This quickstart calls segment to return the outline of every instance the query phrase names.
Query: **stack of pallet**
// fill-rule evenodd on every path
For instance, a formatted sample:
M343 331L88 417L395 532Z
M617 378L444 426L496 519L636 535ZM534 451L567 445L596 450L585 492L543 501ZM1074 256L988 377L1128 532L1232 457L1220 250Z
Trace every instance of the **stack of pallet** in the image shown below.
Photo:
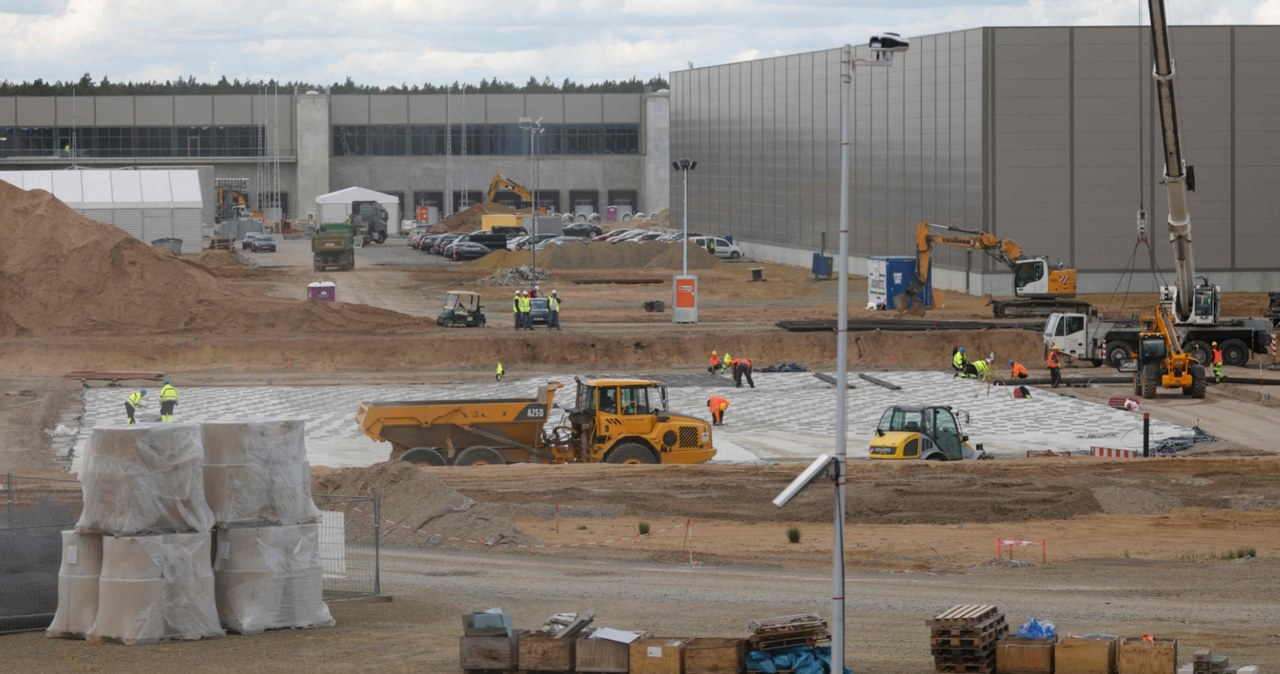
M319 556L319 511L312 500L302 421L292 420L207 423L203 425L204 488L215 519L216 555L214 568L218 617L226 628L244 635L271 629L333 626L334 622L323 600L323 572Z
M748 639L752 651L769 651L800 647L814 647L830 641L830 631L827 623L818 613L807 613L752 620L748 621L748 627L753 633Z
M996 669L996 643L1010 633L1003 614L995 605L957 605L937 615L926 623L931 629L931 651L935 661L936 671L942 673L973 673L992 674Z
M210 535L213 519L203 492L201 428L193 424L147 424L96 428L90 438L81 473L84 509L74 532L64 532L58 611L47 635L116 640L129 644L223 636L215 608Z

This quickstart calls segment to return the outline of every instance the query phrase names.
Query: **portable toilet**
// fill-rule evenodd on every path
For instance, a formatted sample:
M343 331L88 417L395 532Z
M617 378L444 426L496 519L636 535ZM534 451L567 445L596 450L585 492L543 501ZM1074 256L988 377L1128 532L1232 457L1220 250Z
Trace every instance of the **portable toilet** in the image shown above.
M915 275L915 265L916 261L914 256L870 256L868 260L868 305L882 305L889 309L901 309L895 303L894 298L907 290ZM923 296L926 308L932 307L932 279L931 274L926 280Z
M309 283L307 287L308 291L307 295L309 300L332 302L336 302L336 286L334 282L328 281Z

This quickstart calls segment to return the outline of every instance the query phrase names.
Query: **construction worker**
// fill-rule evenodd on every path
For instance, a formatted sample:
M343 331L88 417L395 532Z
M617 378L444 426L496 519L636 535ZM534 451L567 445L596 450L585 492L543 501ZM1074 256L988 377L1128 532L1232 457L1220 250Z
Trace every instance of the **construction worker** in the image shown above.
M730 402L718 395L713 395L707 402L712 418L713 426L720 426L724 425L724 417Z
M1049 353L1047 360L1047 366L1049 370L1051 382L1051 388L1057 388L1061 380L1060 367L1060 347L1054 343Z
M955 373L954 377L960 377L965 376L965 370L967 363L965 356L965 348L957 346L953 347L952 364Z
M990 361L980 359L965 365L964 376L968 378L975 378L981 380L989 380L991 377L991 372Z
M496 368L496 381L500 382L504 375L505 371L503 366L501 362L499 361Z
M710 365L707 371L712 374L718 374L722 368L720 357L717 351L713 350L710 356Z
M126 422L131 425L136 424L135 415L135 411L142 406L143 399L147 394L147 390L143 388L128 396L125 403L125 407L128 421Z
M529 298L535 298L539 297L539 285L534 285L529 292Z
M744 375L750 388L754 389L754 383L752 379L752 361L748 359L739 357L732 360L730 364L734 381L737 388L741 386Z
M168 423L174 422L174 409L178 403L178 393L175 387L171 385L169 379L165 377L160 393L160 406L161 422Z
M513 299L513 313L515 328L518 331L522 326L522 317L520 309L520 291L518 290L514 292Z
M1011 358L1008 362L1011 368L1011 378L1016 379L1025 379L1029 377L1029 372L1024 366L1012 359Z
M531 302L528 291L522 291L519 301L519 309L521 316L521 321L525 330L532 331Z
M1223 372L1223 354L1216 341L1212 342L1212 365L1215 383L1222 383L1225 379Z
M558 331L561 329L559 320L560 310L560 301L557 291L553 289L548 300L548 307L549 311L548 320L548 330L553 328Z
M727 350L722 357L721 369L724 371L731 371L731 366L732 358Z
M706 244L707 249L708 253L714 256L716 249L715 237L707 237Z

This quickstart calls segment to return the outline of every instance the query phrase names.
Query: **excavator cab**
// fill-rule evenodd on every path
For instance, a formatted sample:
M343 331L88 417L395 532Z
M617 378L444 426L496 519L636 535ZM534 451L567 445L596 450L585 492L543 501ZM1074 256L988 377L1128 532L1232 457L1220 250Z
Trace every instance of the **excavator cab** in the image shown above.
M1052 268L1046 258L1027 258L1014 261L1014 296L1025 298L1054 299L1075 297L1077 290L1077 276L1076 269Z

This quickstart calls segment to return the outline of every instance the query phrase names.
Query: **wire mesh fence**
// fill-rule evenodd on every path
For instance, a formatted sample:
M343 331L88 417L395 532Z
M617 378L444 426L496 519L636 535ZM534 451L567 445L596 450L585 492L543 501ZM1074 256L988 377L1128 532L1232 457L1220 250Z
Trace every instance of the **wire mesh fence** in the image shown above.
M4 490L3 511L0 515L0 633L44 628L48 626L57 607L58 591L58 576L61 552L61 531L73 527L81 509L81 495L79 481L71 478L49 478L9 475L0 482Z
M314 499L322 514L319 535L320 556L324 575L324 594L326 599L380 595L380 500L375 496L314 495Z

